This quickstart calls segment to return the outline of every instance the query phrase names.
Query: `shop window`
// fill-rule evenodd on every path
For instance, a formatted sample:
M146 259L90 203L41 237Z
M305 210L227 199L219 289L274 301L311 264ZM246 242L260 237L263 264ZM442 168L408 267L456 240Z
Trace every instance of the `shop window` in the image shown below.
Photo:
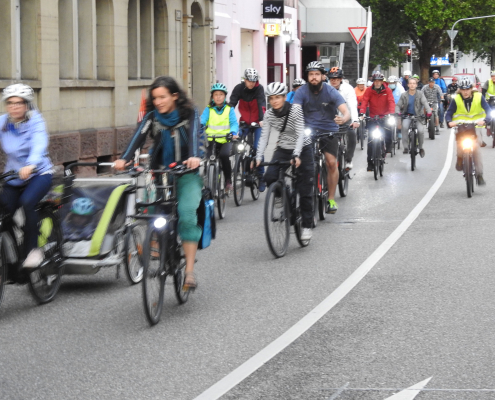
M153 23L154 13L153 0L130 0L128 6L128 62L129 70L128 74L129 79L150 79L154 76L153 65L153 60L154 56L153 51Z

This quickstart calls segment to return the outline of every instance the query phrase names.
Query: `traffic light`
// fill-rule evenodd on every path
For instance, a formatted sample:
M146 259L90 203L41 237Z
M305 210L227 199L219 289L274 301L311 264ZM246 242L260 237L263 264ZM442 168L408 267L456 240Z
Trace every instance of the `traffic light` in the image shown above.
M406 52L406 56L407 62L411 62L412 60L412 51L411 49L407 49Z
M449 63L451 64L455 64L456 62L456 50L449 52L448 57Z

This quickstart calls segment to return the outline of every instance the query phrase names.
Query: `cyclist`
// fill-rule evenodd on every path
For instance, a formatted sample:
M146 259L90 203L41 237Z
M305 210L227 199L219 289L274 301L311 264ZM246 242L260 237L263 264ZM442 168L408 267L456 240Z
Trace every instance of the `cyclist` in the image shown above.
M462 138L467 134L475 134L477 138L473 151L475 165L477 176L478 185L485 185L483 174L483 166L481 157L480 146L482 142L481 136L482 136L481 126L487 125L491 122L490 107L481 93L472 90L472 82L468 79L461 79L459 83L459 94L454 96L446 113L445 119L449 127L453 127L457 126L457 121L466 120L476 122L476 125L474 133L471 127L460 126L456 134L457 150L457 156L456 169L461 172L463 166L462 153Z
M211 96L210 103L205 109L201 117L201 125L205 126L207 136L214 135L223 135L233 133L233 139L237 139L239 128L234 109L227 104L225 99L228 92L227 87L221 83L215 83L211 89ZM232 168L230 160L230 156L232 152L232 142L227 140L227 138L218 138L214 141L218 143L217 147L225 179L225 188L228 193L232 190ZM214 146L209 146L207 150L207 158L209 158ZM208 137L208 141L212 141L213 139Z
M417 90L423 90L421 89L425 86L424 85L421 81L419 76L416 74L415 74L411 76L413 77L411 78L415 78L417 81Z
M378 71L373 74L373 86L367 89L363 97L363 100L360 107L360 113L363 117L366 112L366 108L369 106L370 117L381 116L395 113L395 103L392 91L384 83L384 75ZM384 126L386 135L385 141L386 143L386 152L390 152L392 144L391 131ZM367 171L373 171L372 146L369 144L367 153L368 163ZM371 126L376 123L370 121L371 125L367 127L371 131ZM369 140L371 141L372 139L370 134Z
M313 61L308 64L306 68L307 78L308 83L300 88L296 93L293 104L302 108L304 115L305 125L314 132L327 133L339 133L339 126L350 120L350 113L345 103L345 100L338 91L331 86L323 83L325 70L322 63L318 61ZM338 208L334 198L339 176L337 165L337 160L339 145L339 141L333 135L324 137L320 141L325 157L328 174L327 178L329 194L329 200L326 208L326 212L332 214L336 213ZM341 116L337 115L340 110Z
M406 70L405 72L404 70L404 75L402 79L401 80L401 84L403 87L406 92L409 88L408 87L408 81L411 76L411 72L410 70Z
M443 78L440 77L440 73L437 69L432 72L432 76L434 80L435 84L436 84L440 87L442 95L442 100L443 100L443 94L447 93L447 86ZM439 117L440 127L443 128L444 126L444 108L443 101L441 101L439 103Z
M297 78L293 81L292 85L293 89L287 96L287 101L291 104L293 103L294 97L296 92L300 87L306 83L303 79Z
M458 86L457 81L458 83L458 79L457 77L453 77L452 79L452 83L447 86L447 93L450 95L455 95L458 89Z
M245 122L249 126L253 122L263 126L263 116L266 109L266 103L263 86L259 82L259 75L255 68L247 68L244 73L244 81L236 86L233 90L229 100L229 105L234 109L239 103L240 120ZM258 167L258 173L260 176L260 184L259 189L262 193L265 189L266 185L263 179L264 167ZM261 128L257 128L254 133L253 144L257 149L261 133ZM240 134L244 136L249 133L249 128L242 128Z
M144 144L148 135L155 141L150 156L150 169L166 169L170 163L177 162L184 164L189 168L195 169L199 167L201 159L204 153L204 137L201 129L198 112L184 91L172 77L162 76L156 78L150 87L146 107L147 113L120 159L115 162L115 168L122 171L127 164L131 163L136 150ZM202 196L203 180L198 173L191 173L178 177L177 184L178 214L179 214L178 231L181 238L186 260L185 278L183 290L194 290L197 286L194 270L195 257L202 230L198 223L197 212Z
M432 107L433 111L437 111L437 115L435 119L435 135L439 135L439 127L438 129L439 121L439 104L442 104L443 94L439 86L435 82L434 78L429 78L428 84L422 88L422 92L424 93L426 98L429 103L432 103Z
M495 71L491 71L491 75L490 80L488 80L483 84L482 89L482 95L488 100L490 96L488 95L495 96Z
M431 116L432 111L424 94L422 91L417 90L417 80L414 78L409 78L409 90L402 94L396 106L396 112L405 115L414 115L418 118L416 126L418 131L418 137L420 153L421 158L426 154L423 148L424 136L424 126L426 123L424 112L425 109L427 112L427 117ZM404 134L402 138L403 142L403 154L409 154L409 140L408 131L411 120L406 118L402 122L402 127Z
M362 98L366 89L366 80L363 78L359 78L356 80L356 84L355 93L357 98L358 106L359 106L362 100Z
M304 117L301 107L292 106L286 99L286 86L278 81L267 85L266 95L272 108L265 114L264 123L256 157L258 166L261 161L271 132L278 132L277 146L273 154L272 161L288 161L294 158L295 165L298 169L297 185L299 193L302 218L302 240L310 240L312 235L313 212L314 158L312 147L312 136L304 134ZM267 170L264 178L268 186L277 181L280 167L271 165Z
M12 180L6 183L0 196L0 201L8 213L13 215L17 209L22 207L25 215L24 236L25 252L27 256L23 264L23 268L36 268L42 263L44 255L42 250L37 248L39 218L35 208L39 201L49 192L52 182L53 166L48 155L48 135L44 119L33 103L34 97L34 90L27 85L18 83L9 86L4 89L2 98L8 112L0 117L0 141L2 148L6 155L6 163L3 172L14 171L19 173L19 179Z
M328 76L330 80L330 84L336 89L337 89L344 99L351 114L351 120L339 127L339 132L347 135L347 150L345 162L345 167L347 170L351 170L353 166L352 161L355 151L357 138L355 129L359 127L360 123L359 123L357 107L358 107L356 94L352 86L347 83L343 82L343 70L337 67L334 67L329 71Z

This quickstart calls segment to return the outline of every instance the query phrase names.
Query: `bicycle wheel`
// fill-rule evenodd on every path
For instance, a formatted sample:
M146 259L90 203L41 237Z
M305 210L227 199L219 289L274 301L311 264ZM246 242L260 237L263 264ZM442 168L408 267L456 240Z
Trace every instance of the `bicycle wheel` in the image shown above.
M133 285L141 282L143 275L143 246L146 234L146 221L140 220L130 225L126 231L124 243L124 260L126 273L129 280Z
M463 166L466 183L467 191L467 197L470 198L472 197L473 185L473 173L471 155L467 152L463 154Z
M365 131L364 122L361 122L359 127L358 128L359 139L361 148L362 151L364 148Z
M378 181L379 166L381 155L380 145L378 141L377 140L373 140L372 144L374 148L373 149L373 165L374 179Z
M181 260L181 263L177 269L174 275L174 287L177 300L179 304L183 304L187 302L189 295L190 291L184 291L183 288L185 277L185 270L186 264L185 260Z
M244 161L245 159L244 155L240 155L237 159L235 163L234 170L234 180L233 184L234 194L234 199L236 206L241 206L243 199L245 187L245 165Z
M319 189L321 194L318 199L319 203L318 202L319 218L321 220L325 220L326 214L325 210L328 200L328 188L327 173L325 160L323 155L322 155L319 162L320 168L320 172L318 182Z
M270 250L275 257L283 257L286 253L288 247L289 239L290 222L287 214L288 204L284 204L283 190L285 190L280 182L276 182L269 187L265 202L264 213L264 224L266 237Z
M214 197L217 198L216 185L217 179L215 178L216 176L216 168L213 162L208 165L207 180L207 185Z
M147 230L143 252L143 277L142 281L143 285L143 300L145 313L150 324L154 325L159 322L163 306L163 302L166 276L165 271L165 249L161 237L162 232L160 232L151 224Z
M344 152L339 152L339 160L338 164L339 174L339 179L338 183L339 193L341 197L347 197L349 174L347 170L346 172L343 166L344 166Z
M435 138L435 115L433 112L431 116L429 119L428 124L428 128L429 138L432 140L436 139Z
M415 169L415 165L417 150L416 144L417 140L416 134L415 132L411 132L411 134L409 138L410 140L410 146L411 166L411 171L414 171Z
M224 219L225 217L226 200L227 196L225 189L225 177L223 171L219 169L217 185L218 190L217 207L218 205L219 217L220 219Z
M0 305L1 305L3 298L4 294L4 290L7 277L6 257L5 252L5 247L2 240L1 242L0 240ZM4 235L4 233L1 234Z
M383 174L385 162L385 153L383 152L381 142L380 145L380 152L379 167L379 171L380 177L383 177Z
M317 163L315 166L314 184L313 189L313 228L317 227L318 217L319 195L320 194L319 190L319 186L318 177L320 172L319 171L319 166Z
M393 157L395 155L396 151L396 147L395 147L397 143L397 128L398 127L394 126L392 132L392 142L391 153L391 157Z
M58 218L51 209L45 208L39 211L39 220L38 227L39 231L38 240L38 246L44 253L44 260L40 267L29 274L29 289L38 304L44 304L53 300L57 293L61 284L62 268L62 256L61 252L62 244L62 235L60 225Z

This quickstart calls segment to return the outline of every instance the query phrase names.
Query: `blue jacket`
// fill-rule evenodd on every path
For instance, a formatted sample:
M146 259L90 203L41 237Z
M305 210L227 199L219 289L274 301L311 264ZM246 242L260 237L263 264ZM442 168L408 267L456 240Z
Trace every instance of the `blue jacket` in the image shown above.
M32 175L35 176L40 175L51 171L53 165L48 155L48 144L49 142L45 122L39 111L33 110L27 121L20 123L17 127L13 124L8 122L8 114L0 115L0 140L2 148L7 156L7 161L3 172L18 171L23 167L35 164L37 172ZM8 185L19 186L26 182L20 179L9 181Z
M203 112L200 119L201 121L201 125L205 126L208 125L208 122L211 108L220 116L223 112L227 104L226 102L219 112L216 106L211 107L207 106ZM236 116L234 107L231 107L230 110L229 118L230 132L236 135L239 131L239 127Z
M447 93L447 87L445 82L442 78L438 78L436 79L435 80L435 84L436 84L441 87L440 88L442 91L442 93Z

